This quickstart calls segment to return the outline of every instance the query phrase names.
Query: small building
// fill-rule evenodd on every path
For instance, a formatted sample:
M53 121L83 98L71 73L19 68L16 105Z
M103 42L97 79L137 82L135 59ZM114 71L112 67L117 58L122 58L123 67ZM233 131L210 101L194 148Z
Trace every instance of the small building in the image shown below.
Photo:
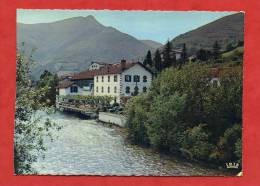
M174 57L175 55L176 60L179 60L181 58L182 50L180 49L174 49L173 51L172 49L171 56ZM161 58L163 61L164 57L164 55L162 52L161 54Z
M57 87L59 90L59 95L93 95L94 81L94 76L95 70L91 71L86 71L76 74L69 79L70 80L65 80L60 82L58 87Z
M89 71L101 69L100 68L108 65L112 65L107 63L101 62L91 62L91 63L88 68Z
M126 60L121 60L121 62L116 64L106 66L100 69L95 73L94 78L94 96L110 96L114 97L116 102L120 103L122 97L128 97L136 95L139 93L147 92L151 84L152 80L152 72L141 63L139 62L126 62Z
M219 68L211 68L210 72L210 76L211 78L210 83L214 86L220 86L220 80L219 76L220 78L220 73L221 69Z

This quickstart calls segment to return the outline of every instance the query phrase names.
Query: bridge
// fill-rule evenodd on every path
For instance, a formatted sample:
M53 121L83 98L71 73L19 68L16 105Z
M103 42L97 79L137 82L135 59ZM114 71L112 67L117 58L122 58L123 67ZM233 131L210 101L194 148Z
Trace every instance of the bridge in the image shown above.
M84 103L81 102L76 100L70 100L62 98L63 97L56 96L56 108L61 111L66 111L71 112L78 113L87 117L92 118L96 118L98 116L97 112L97 108L91 105Z

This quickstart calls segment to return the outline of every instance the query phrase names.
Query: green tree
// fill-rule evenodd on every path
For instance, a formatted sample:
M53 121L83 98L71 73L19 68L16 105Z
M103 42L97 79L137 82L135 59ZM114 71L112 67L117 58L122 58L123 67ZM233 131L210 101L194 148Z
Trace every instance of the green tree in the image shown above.
M55 105L56 99L56 88L58 84L58 78L57 74L53 74L46 70L42 73L44 74L41 74L39 82L37 84L37 89L45 90L45 92L43 95L43 97L40 97L40 102L45 104L49 106L51 106Z
M213 47L213 57L215 60L219 58L220 56L220 50L221 48L218 42L219 41L215 41Z
M17 71L16 78L16 104L15 121L14 144L14 156L15 174L22 174L33 173L34 171L31 166L32 163L36 161L38 157L42 155L45 150L45 147L43 141L43 137L46 136L52 137L49 131L50 128L56 126L48 120L41 122L39 116L36 111L39 109L44 109L44 105L40 103L38 98L43 96L45 90L38 90L33 87L30 78L30 65L32 62L31 58L26 58L23 53L18 52L16 62L17 62L16 71Z
M151 68L153 64L152 59L151 51L149 49L146 56L146 57L143 63L145 66L148 65L149 65Z
M157 71L161 72L163 67L162 62L160 51L157 49L155 53L154 61L154 65Z
M179 140L177 139L178 135L176 135L177 132L179 127L178 122L178 114L184 109L185 105L186 97L185 95L181 96L177 93L174 94L169 96L163 96L163 95L156 97L152 105L151 106L148 123L149 123L148 128L148 134L152 147L164 151L171 151L171 148L179 145Z
M168 68L172 66L176 65L173 60L172 55L172 45L170 41L168 41L165 46L163 50L163 68Z
M232 43L228 43L226 47L226 52L230 51L234 49L234 47Z
M180 66L184 65L187 61L187 52L186 45L184 42L181 54L180 65Z
M197 51L196 55L197 59L199 59L201 61L206 61L210 59L211 57L211 52L209 50L201 49Z
M128 139L130 139L133 143L148 146L149 144L149 140L147 135L147 131L146 122L148 118L146 110L148 109L149 105L149 103L147 97L143 96L134 96L127 105L128 118L126 123L128 131Z
M220 86L213 86L211 81L212 73L212 64L190 63L184 65L179 69L172 67L166 69L153 80L150 90L147 94L138 96L140 103L133 102L130 107L131 112L128 112L128 127L130 136L138 136L138 138L134 138L136 143L145 135L145 140L149 139L149 143L152 147L161 151L167 151L173 153L178 153L186 157L204 161L208 161L220 165L224 162L227 162L232 160L241 162L241 130L234 126L242 122L242 66L238 65L231 68L223 68L219 74ZM140 126L146 132L139 133ZM231 149L227 149L230 144L233 144Z
M190 152L192 158L200 160L204 160L207 161L211 153L213 146L213 145L209 143L209 134L205 131L203 129L203 125L201 124L199 125L194 127L186 130L185 132L185 136L183 141L182 148Z

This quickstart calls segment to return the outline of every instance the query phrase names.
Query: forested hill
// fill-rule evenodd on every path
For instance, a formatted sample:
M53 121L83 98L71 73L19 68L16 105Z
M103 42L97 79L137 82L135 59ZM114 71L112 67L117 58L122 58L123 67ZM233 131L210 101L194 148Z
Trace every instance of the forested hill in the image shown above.
M173 39L171 42L174 48L176 48L181 47L183 43L186 43L186 46L189 54L194 54L197 50L201 48L208 49L212 49L212 47L215 41L219 41L218 42L223 50L230 43L236 43L239 41L244 41L244 14L242 13L236 13L222 18L193 30L180 35Z

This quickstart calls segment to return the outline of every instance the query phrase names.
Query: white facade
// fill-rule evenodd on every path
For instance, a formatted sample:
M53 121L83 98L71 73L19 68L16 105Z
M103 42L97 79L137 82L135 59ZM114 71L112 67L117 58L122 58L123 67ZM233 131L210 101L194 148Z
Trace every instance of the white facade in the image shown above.
M88 70L91 70L89 71L94 70L95 70L99 69L104 66L104 65L97 62L92 62L90 66L89 65Z
M90 89L90 87L84 87L82 88L76 85L72 85L72 86L64 88L59 88L59 95L63 96L70 95L92 95L93 92ZM76 87L77 87L76 89L78 90L76 91L75 92L75 88L74 89L74 91L72 90L73 88L70 87Z
M175 54L176 56L176 60L179 60L181 57L181 53L177 53Z
M152 81L152 76L151 72L150 72L141 65L137 63L137 64L119 74L99 75L94 76L94 95L97 96L110 96L115 97L117 102L119 103L122 96L133 96L134 94L137 89L138 93L142 93L148 91ZM139 76L139 81L134 81L135 77ZM127 80L128 77L128 82Z
M117 102L119 103L120 101L120 74L110 74L108 75L98 75L94 76L94 96L106 96L104 95L115 97Z
M136 86L138 89L138 93L143 93L145 88L147 92L151 84L152 80L152 74L147 70L139 64L136 64L136 65L124 71L121 75L121 95L124 96L130 96L134 95ZM135 82L134 80L134 76L139 76L139 82ZM126 82L126 76L130 76L131 77L131 81ZM145 78L146 76L146 80L145 82ZM129 90L129 91L127 90L128 88Z

